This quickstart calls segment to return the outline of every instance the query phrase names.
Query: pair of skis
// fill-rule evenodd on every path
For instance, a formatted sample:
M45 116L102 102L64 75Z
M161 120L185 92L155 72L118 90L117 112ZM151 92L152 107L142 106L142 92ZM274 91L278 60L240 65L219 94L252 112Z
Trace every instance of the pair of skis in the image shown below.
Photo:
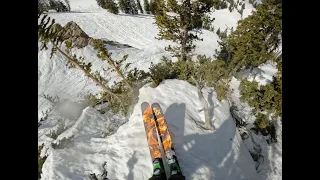
M153 176L157 176L162 179L166 179L166 175L164 169L160 148L158 141L158 133L165 153L167 162L170 170L170 175L182 175L182 174L175 152L171 138L165 118L160 106L158 103L153 103L150 108L150 104L146 102L141 103L142 116L146 133L150 152L153 164Z

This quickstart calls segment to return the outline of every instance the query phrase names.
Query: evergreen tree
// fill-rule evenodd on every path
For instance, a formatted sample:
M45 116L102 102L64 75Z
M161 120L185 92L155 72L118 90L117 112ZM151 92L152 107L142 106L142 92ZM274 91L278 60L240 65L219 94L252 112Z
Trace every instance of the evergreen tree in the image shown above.
M108 11L112 13L117 14L119 13L119 9L117 5L114 1L115 0L97 0L98 5L103 8L108 10Z
M106 5L106 4L105 0L96 0L98 5L99 6L105 9Z
M243 10L245 10L241 8L240 10L237 10L238 12L241 16L242 19L243 14Z
M66 5L69 12L71 9L71 8L69 0L65 0Z
M126 0L119 0L119 6L120 10L126 14L130 13L129 12L129 9L127 7L126 1L127 2Z
M172 52L174 56L179 57L180 60L185 61L187 60L187 56L196 46L192 44L196 40L201 40L197 34L201 31L202 26L203 22L203 18L206 12L209 12L212 5L212 1L202 0L193 1L189 0L183 0L182 4L178 4L176 0L167 0L167 4L166 6L164 0L160 0L158 3L158 7L155 18L160 31L158 35L158 39L163 39L172 41L178 44L178 46L172 47L169 45L165 50ZM168 15L167 12L172 12L177 15ZM196 32L191 34L190 31Z
M144 9L147 14L150 14L150 6L148 0L144 0Z
M224 9L228 7L227 2L226 4L226 0L217 0L212 0L213 6L214 8L215 6L215 9L219 10L220 9ZM227 1L230 3L229 1L231 0L228 0Z
M217 35L220 36L220 28L218 28L218 30L216 32Z
M50 9L56 10L58 12L65 12L70 11L66 5L60 1L50 0L49 3L48 11Z
M157 9L158 5L157 4L157 0L150 0L150 10L151 14L156 14Z
M233 0L229 2L230 4L229 5L229 9L231 6L232 10L235 6L236 8L236 5ZM238 2L237 3L238 5Z
M228 49L230 54L232 58L229 64L229 69L232 70L232 73L236 72L242 69L243 67L250 68L256 67L265 62L274 58L274 50L276 50L279 45L281 41L282 29L282 0L263 0L261 4L258 6L257 11L253 12L253 14L243 20L238 21L237 29L230 34L225 43L226 49Z
M135 0L119 0L119 4L120 10L127 14L138 14L138 8L135 2Z
M137 3L138 9L141 11L139 12L143 14L144 12L140 3L140 0L137 0Z
M132 14L138 14L138 8L136 3L135 0L127 0L127 6L128 4L127 8L129 9L129 13Z
M57 4L56 8L57 12L65 12L70 11L66 5L62 2L61 1L57 1L56 4Z
M242 4L242 8L244 11L245 7L245 4Z
M38 1L38 14L40 14L42 12L46 11L47 7L46 8L46 3L45 5L42 1Z

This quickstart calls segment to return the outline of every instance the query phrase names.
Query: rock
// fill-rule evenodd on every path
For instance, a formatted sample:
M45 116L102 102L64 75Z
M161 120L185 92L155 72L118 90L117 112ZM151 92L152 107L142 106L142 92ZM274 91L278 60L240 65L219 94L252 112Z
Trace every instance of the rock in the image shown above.
M89 39L90 38L75 22L71 21L72 22L68 22L63 28L65 32L63 34L63 40L68 40L72 42L73 46L73 47L82 48L88 45Z

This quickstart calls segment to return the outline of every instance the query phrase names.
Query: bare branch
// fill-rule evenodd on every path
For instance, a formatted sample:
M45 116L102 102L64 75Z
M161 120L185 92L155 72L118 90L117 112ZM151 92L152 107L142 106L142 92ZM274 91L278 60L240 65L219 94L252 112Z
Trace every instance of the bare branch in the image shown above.
M191 78L195 83L198 90L198 96L201 102L204 107L205 123L205 128L207 129L211 129L210 120L211 119L209 113L209 107L208 103L204 98L202 91L201 91L203 87L200 86L198 81L193 77L195 76L191 76Z

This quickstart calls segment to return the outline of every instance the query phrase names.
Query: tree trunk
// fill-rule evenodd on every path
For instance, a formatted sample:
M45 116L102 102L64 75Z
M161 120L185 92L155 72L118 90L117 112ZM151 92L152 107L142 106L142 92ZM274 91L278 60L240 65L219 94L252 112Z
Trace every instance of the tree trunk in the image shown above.
M205 129L209 129L214 130L215 128L211 126L210 121L211 118L209 114L209 107L208 103L205 99L203 95L201 89L202 91L202 89L199 84L197 80L192 76L191 77L192 79L195 83L198 90L198 96L200 101L204 107L205 122L204 127Z
M185 9L185 12L182 12L182 14L180 14L181 26L182 27L181 34L182 39L181 40L181 61L187 61L187 50L188 32L188 26L190 25L191 21L191 4L190 0L185 0L187 1L183 2L183 5Z
M186 46L188 35L187 25L186 24L183 28L182 33L181 31L182 36L181 45L181 55L180 59L181 61L185 61L187 60L186 53L187 53L186 50Z
M122 107L123 107L122 104L121 99L108 88L103 84L95 77L89 72L84 69L84 68L79 65L79 63L72 58L70 57L60 49L57 45L53 43L54 47L69 61L77 68L83 71L87 77L88 76L91 79L97 84L107 93L114 97L120 102Z

